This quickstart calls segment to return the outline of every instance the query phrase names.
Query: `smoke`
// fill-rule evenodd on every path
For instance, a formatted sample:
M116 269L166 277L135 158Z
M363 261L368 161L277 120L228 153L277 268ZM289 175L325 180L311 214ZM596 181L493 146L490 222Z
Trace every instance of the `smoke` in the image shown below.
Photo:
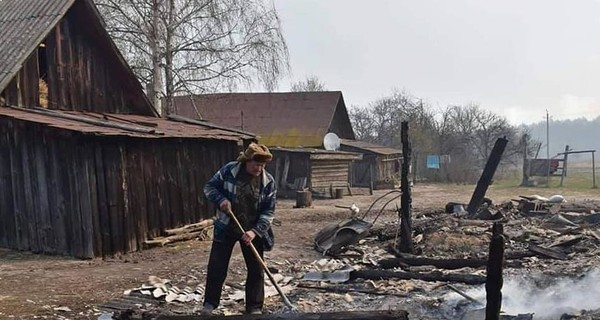
M576 278L557 277L541 274L536 274L517 277L518 276L505 277L502 292L502 310L505 314L512 315L533 313L536 320L549 319L559 319L562 314L569 313L575 313L582 310L595 310L600 308L600 287L598 283L600 279L600 269L595 269L584 275ZM486 298L485 287L465 292L469 295L485 304Z

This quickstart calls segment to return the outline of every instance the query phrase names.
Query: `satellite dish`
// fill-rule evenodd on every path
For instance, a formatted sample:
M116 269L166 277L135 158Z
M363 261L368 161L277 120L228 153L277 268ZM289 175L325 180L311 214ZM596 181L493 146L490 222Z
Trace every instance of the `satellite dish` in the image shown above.
M323 141L323 145L326 150L335 151L339 149L340 147L340 138L334 133L330 133L325 134Z

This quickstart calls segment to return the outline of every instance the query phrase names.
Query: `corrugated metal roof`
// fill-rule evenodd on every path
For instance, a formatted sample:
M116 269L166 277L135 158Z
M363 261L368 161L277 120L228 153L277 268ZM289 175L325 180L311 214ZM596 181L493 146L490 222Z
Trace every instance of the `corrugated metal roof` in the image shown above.
M191 138L208 139L229 140L252 139L254 136L212 127L209 122L203 125L148 116L115 114L105 114L69 111L57 111L41 109L30 109L7 107L0 107L0 117L7 117L20 120L37 123L50 127L94 135L105 136L124 136L144 138Z
M130 84L142 101L140 106L135 106L138 113L158 116L157 112L152 106L150 101L143 91L140 83L112 40L105 28L104 22L92 0L0 0L0 92L4 90L9 83L19 71L27 59L38 45L47 37L49 33L76 3L84 5L90 16L84 17L86 24L80 27L95 29L94 41L102 47L102 55L114 55L127 78L127 83Z
M194 103L203 118L215 123L229 127L246 130L256 133L260 136L260 142L270 146L293 147L320 147L324 136L329 130L339 101L343 104L342 92L338 91L330 91L328 92L297 92L275 93L232 93L199 95L193 96ZM190 118L198 118L190 96L175 97L174 103L177 113Z
M21 69L22 65L31 53L47 35L55 24L64 16L75 0L0 0L0 91L3 90L17 72Z
M346 145L355 148L360 149L371 152L377 154L386 155L401 154L402 152L401 150L384 146L379 145L366 142L362 141L343 139L341 139L341 145Z

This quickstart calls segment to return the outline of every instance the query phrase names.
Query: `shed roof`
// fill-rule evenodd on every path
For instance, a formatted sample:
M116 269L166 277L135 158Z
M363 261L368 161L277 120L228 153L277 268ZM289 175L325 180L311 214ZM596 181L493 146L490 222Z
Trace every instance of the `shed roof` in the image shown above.
M94 4L89 0L0 0L0 92L4 90L9 83L21 69L27 59L73 6L76 2L84 5L89 16L85 18L87 24L81 28L89 28L95 32L95 41L102 44L106 48L105 52L114 55L120 66L128 75L141 98L145 100L145 109L139 111L144 114L158 115L146 96L143 92L141 85L106 31L103 20Z
M195 107L203 118L225 126L247 130L257 133L261 142L270 146L295 147L301 146L308 147L318 147L322 145L322 139L331 127L337 108L343 108L342 112L349 124L347 112L341 91L326 91L324 92L290 92L268 93L225 93L175 97L174 103L177 114L192 118L198 118ZM354 138L353 134L346 138Z
M253 135L229 130L213 126L209 123L201 123L193 120L187 121L181 118L177 121L149 116L114 114L105 114L71 111L56 111L39 108L33 109L10 107L0 108L0 117L4 117L36 123L55 128L97 136L123 136L143 138L183 138L229 140L254 139Z
M358 149L377 154L384 155L392 155L396 154L400 155L402 152L401 150L389 147L379 145L362 141L343 139L341 139L341 145L345 145L353 148Z
M362 154L358 153L343 151L336 151L328 150L313 148L291 148L273 147L269 149L273 152L281 152L300 153L309 154L310 159L317 160L362 160Z

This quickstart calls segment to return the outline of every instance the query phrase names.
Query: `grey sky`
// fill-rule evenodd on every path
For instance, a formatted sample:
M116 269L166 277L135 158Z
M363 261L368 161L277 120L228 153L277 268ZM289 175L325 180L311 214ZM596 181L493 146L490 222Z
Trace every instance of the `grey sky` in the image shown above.
M332 90L342 90L347 104L364 106L378 98L387 95L395 88L421 98L439 108L452 104L479 103L482 107L506 116L513 124L543 121L546 108L555 120L585 117L592 119L600 115L600 0L506 0L500 1L478 0L274 0L282 21L283 32L289 45L292 73L280 86L280 90L287 91L291 82L302 80L311 75L317 76Z

